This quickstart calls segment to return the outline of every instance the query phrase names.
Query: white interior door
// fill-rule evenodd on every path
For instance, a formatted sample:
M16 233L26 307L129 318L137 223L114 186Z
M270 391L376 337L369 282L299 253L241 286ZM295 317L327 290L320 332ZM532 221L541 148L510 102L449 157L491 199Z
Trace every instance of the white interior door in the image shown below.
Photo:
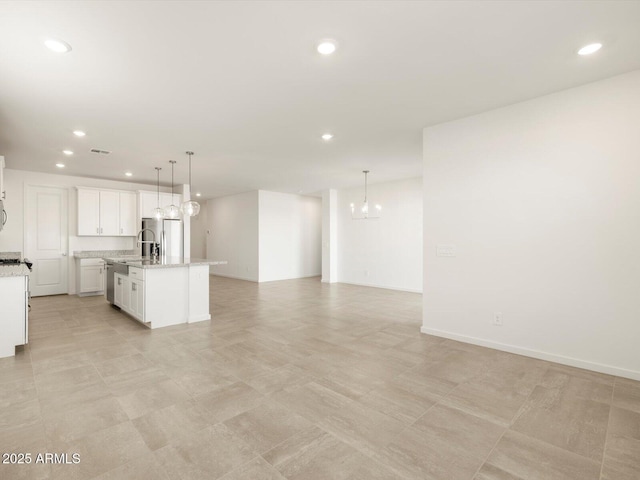
M33 261L33 271L30 277L30 288L32 296L63 294L68 293L68 190L63 188L27 185L25 196L25 257Z

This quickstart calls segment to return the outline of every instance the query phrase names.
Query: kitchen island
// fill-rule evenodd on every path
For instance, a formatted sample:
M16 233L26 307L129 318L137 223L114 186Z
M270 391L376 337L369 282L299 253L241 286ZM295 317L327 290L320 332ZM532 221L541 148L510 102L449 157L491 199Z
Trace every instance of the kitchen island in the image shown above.
M137 260L105 257L106 261L120 266L119 273L114 273L114 305L149 328L158 328L173 325L203 321L211 319L209 308L209 266L223 264L227 262L193 258L163 257L156 259L145 257Z
M2 309L0 313L0 358L15 356L15 346L28 344L28 330L29 268L23 264L0 266L0 304Z

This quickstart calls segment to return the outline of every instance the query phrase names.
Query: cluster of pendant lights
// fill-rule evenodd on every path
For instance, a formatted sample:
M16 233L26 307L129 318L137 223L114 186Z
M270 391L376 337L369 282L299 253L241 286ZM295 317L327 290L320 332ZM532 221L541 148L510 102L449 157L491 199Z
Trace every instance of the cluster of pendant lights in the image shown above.
M183 202L179 207L174 203L174 167L177 162L174 160L170 160L171 168L171 204L163 208L160 205L160 189L159 191L160 182L159 178L161 169L160 167L155 167L157 174L157 208L154 209L153 216L155 219L160 220L165 218L170 219L178 219L182 216L194 217L198 215L200 210L200 206L198 202L191 200ZM194 152L190 151L185 152L189 157L189 191L192 192L191 183L191 158Z

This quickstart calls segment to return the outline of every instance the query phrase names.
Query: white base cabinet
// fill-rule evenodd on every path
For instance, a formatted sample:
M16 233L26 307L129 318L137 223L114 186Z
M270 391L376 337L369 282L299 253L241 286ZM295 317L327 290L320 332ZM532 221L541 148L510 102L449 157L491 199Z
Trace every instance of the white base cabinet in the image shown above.
M15 356L15 347L19 345L24 345L28 343L28 287L29 277L25 275L21 276L14 276L0 277L0 304L2 307L0 314L0 358Z
M104 294L105 286L105 272L104 261L100 258L77 259L77 271L76 275L77 283L77 292L79 296L100 295Z
M129 267L129 275L115 274L114 304L130 315L150 328L156 328L185 323L192 323L211 319L209 308L209 265L192 265L182 267L145 269Z

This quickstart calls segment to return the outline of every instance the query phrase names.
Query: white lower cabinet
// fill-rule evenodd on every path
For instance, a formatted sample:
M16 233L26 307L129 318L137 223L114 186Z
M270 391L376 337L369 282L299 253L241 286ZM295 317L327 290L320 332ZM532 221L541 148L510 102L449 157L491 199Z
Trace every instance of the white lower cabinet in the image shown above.
M103 293L105 288L105 284L104 263L102 259L97 259L92 258L88 259L78 259L77 282L77 291L80 296L91 295L98 295Z
M128 276L119 274L115 274L114 281L114 304L119 307L125 312L144 323L145 321L145 300L144 281L134 276Z
M143 322L145 321L144 316L144 282L134 279L130 279L131 289L131 310L130 312L134 317Z

